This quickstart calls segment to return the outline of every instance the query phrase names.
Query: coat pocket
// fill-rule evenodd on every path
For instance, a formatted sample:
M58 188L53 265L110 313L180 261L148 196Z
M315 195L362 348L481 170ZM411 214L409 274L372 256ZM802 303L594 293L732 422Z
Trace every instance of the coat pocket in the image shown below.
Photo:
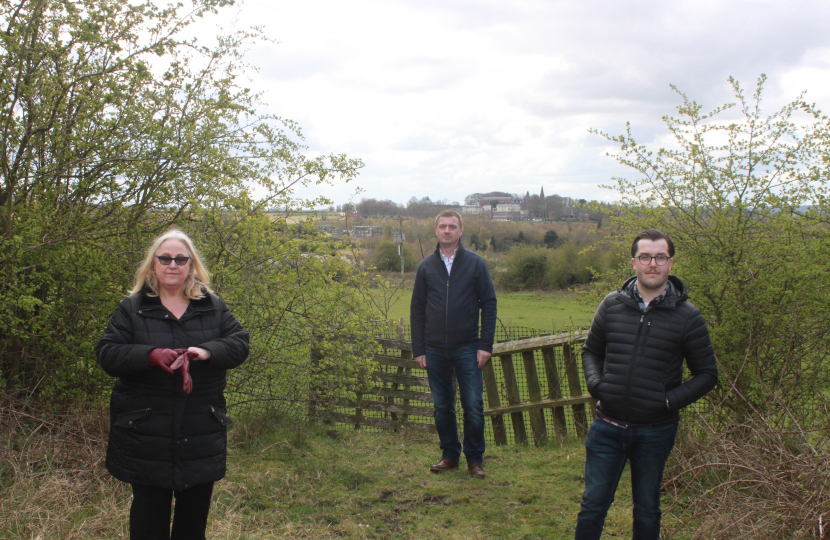
M217 410L215 407L211 406L210 409L212 415L215 419L217 421L223 426L227 426L233 424L233 421L225 414L221 411Z
M152 413L152 407L138 410L127 412L120 415L115 421L113 425L114 427L118 427L124 429L133 429L147 421Z

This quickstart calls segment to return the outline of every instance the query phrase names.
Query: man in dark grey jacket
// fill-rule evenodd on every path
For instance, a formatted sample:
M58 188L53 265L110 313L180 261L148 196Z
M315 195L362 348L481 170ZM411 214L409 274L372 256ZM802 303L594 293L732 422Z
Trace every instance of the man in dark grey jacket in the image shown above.
M484 479L483 456L485 450L482 369L491 356L496 322L496 296L486 264L480 256L464 248L460 241L463 231L461 215L447 209L436 217L434 228L439 244L435 252L424 259L418 267L411 302L411 322L413 358L427 372L434 405L434 416L443 458L429 470L436 473L457 468L462 448L457 433L453 373L457 379L464 415L464 451L470 475ZM481 331L479 336L479 314L481 318Z
M649 229L639 234L631 245L632 263L636 276L625 282L620 289L607 295L598 308L582 351L583 366L589 393L598 400L597 413L586 440L585 489L576 528L576 540L600 539L607 512L611 504L626 461L630 462L633 500L633 540L657 540L660 536L660 487L666 461L673 447L679 420L678 411L708 393L717 383L716 361L706 325L700 311L688 301L685 286L677 277L670 275L674 252L672 240L659 230ZM684 358L691 374L686 381L682 380Z

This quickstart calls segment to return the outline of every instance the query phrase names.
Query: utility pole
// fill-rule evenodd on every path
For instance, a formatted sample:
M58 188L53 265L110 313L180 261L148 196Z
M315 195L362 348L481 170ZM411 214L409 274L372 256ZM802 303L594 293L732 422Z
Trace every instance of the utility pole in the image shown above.
M359 190L352 194L344 208L345 224L345 229L347 237L351 238L348 227L348 214L350 210L353 206L352 201L357 194L362 191Z
M398 252L401 262L401 286L403 287L405 282L404 275L404 257L403 244L405 240L402 224L404 220L408 220L408 218L399 215L397 216L392 216L393 219L397 220L399 225L397 230L393 232L393 240L398 246Z

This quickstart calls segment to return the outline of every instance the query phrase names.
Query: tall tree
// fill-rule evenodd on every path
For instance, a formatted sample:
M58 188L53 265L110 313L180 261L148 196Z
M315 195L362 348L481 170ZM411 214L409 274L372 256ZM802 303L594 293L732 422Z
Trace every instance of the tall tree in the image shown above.
M211 208L225 215L253 213L268 207L293 208L291 191L297 184L352 177L361 163L339 156L306 159L300 131L295 123L259 113L261 97L240 85L240 76L247 67L241 60L240 45L263 37L254 30L219 37L212 47L183 37L182 31L197 18L214 13L231 0L202 0L189 12L178 6L159 7L154 3L123 0L0 0L3 46L0 50L0 341L0 378L12 387L37 388L45 373L93 372L89 366L95 338L126 284L146 239L177 222L192 218L199 208ZM265 197L254 202L247 189L257 185ZM76 377L71 384L83 390L84 377Z

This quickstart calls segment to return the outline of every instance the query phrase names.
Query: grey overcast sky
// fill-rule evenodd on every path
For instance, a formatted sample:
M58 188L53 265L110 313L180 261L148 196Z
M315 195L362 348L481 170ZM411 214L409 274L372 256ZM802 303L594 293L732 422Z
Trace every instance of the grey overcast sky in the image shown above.
M731 74L751 94L761 72L768 76L764 109L771 111L807 90L809 100L830 109L830 3L817 0L677 0L512 0L301 0L244 0L220 15L224 28L260 25L275 42L251 47L245 59L260 70L253 77L253 87L263 90L271 112L300 123L311 154L343 153L366 162L356 183L299 192L302 196L325 194L337 204L347 201L358 185L366 192L359 196L405 202L412 196L461 202L468 193L498 190L523 194L527 191L591 199L614 200L615 193L597 187L620 175L634 175L604 154L616 148L587 130L593 127L619 135L630 120L638 142L660 146L668 141L661 117L674 112L681 99L669 88L672 83L707 109L734 100L727 79Z

